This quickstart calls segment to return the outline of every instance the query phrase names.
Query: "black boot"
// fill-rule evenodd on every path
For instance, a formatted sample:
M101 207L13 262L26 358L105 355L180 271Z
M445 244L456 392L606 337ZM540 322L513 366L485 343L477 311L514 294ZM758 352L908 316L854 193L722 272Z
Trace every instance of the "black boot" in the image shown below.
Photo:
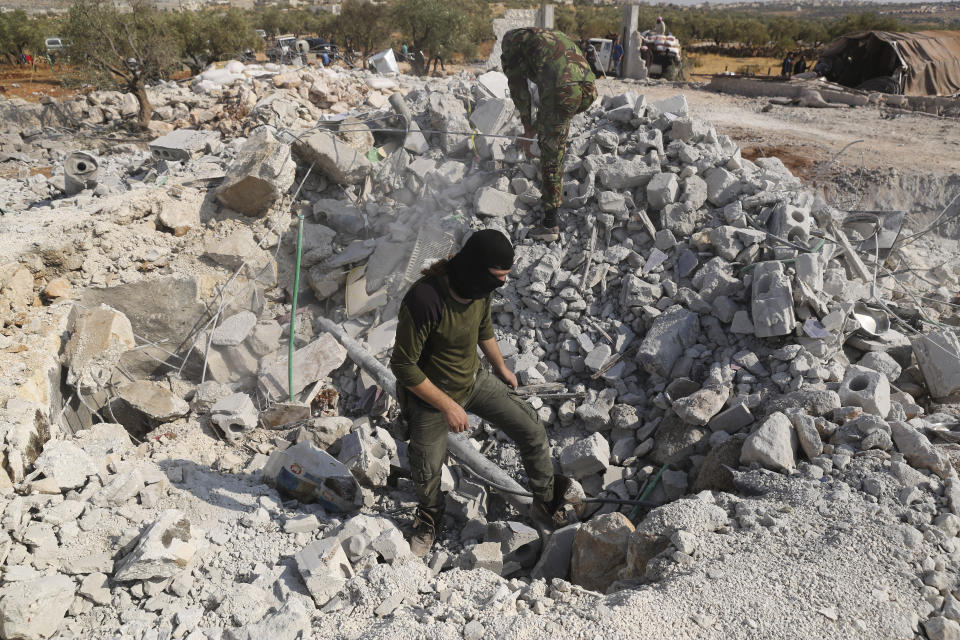
M547 242L554 242L558 240L560 236L559 227L559 216L556 208L550 208L545 210L541 224L534 227L528 234L532 239Z
M443 519L443 510L430 510L419 506L416 511L409 542L412 553L420 558L427 555L436 539L440 536Z
M578 495L567 495L573 483L571 479L559 474L555 474L553 499L548 502L535 498L531 507L531 518L545 529L551 530L564 526L569 523L566 508L569 504L579 515L579 510L582 506Z

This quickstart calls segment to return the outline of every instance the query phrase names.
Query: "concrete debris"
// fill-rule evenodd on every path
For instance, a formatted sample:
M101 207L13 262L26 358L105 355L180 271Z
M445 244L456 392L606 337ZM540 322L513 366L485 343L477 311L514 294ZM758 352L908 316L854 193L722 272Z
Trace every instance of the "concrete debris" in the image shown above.
M11 640L43 640L54 635L58 629L73 599L76 588L72 580L66 576L58 574L19 581L11 581L6 577L7 584L0 591L0 635Z
M258 412L251 399L246 393L234 393L219 400L213 404L210 410L210 420L216 426L219 433L228 441L234 442L258 426Z
M802 635L812 637L955 637L960 608L950 589L959 575L954 538L960 527L960 481L954 468L960 345L952 330L957 273L926 236L893 249L908 268L872 278L873 229L811 194L778 158L748 159L709 123L696 119L684 96L610 94L571 121L563 188L564 209L573 210L560 245L524 239L540 212L538 161L521 154L509 138L523 130L501 73L427 78L233 61L184 83L162 82L148 89L155 108L150 151L118 141L101 144L82 169L72 151L136 111L132 96L96 90L68 102L0 100L0 159L21 177L0 180L0 202L16 247L0 268L0 526L0 637L117 636L188 638L614 636L628 627L640 635ZM645 500L660 506L588 505L586 520L541 537L499 495L452 460L441 471L446 526L426 564L413 557L401 528L387 517L413 505L406 442L388 384L353 363L333 336L314 332L318 318L338 324L383 364L389 356L403 293L424 267L456 250L457 240L483 226L500 229L515 241L515 265L490 306L502 353L520 381L523 400L546 425L551 453L589 496ZM524 475L516 448L480 420L465 441L516 478ZM296 175L304 178L293 213L305 215L298 322L291 326L296 219L267 215L286 205ZM799 602L817 602L821 583L840 584L827 607L784 607L764 618L770 593L789 583ZM386 107L391 91L409 108L406 133ZM508 11L510 26L550 22L544 13ZM918 333L916 300L898 290L923 290L925 333ZM797 581L810 557L818 559L819 581ZM290 385L286 337L296 348ZM78 131L70 143L47 132Z
M624 514L616 512L598 516L581 526L574 537L570 567L570 578L573 583L595 591L605 592L608 586L617 579L617 572L624 564L629 539L634 530L634 526Z
M180 510L170 509L162 512L156 520L144 528L132 550L118 560L114 568L113 579L119 582L165 578L171 578L189 567L198 549L200 534Z

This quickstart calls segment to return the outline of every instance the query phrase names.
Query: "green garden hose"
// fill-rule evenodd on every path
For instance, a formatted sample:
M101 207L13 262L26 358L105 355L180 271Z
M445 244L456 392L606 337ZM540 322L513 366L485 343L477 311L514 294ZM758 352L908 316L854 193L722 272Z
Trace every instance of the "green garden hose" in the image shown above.
M304 213L298 213L298 228L294 282L288 349L288 378L289 400L292 404L295 400L294 395L293 373L294 365L294 356L296 321L296 313L298 301L303 235L304 217Z

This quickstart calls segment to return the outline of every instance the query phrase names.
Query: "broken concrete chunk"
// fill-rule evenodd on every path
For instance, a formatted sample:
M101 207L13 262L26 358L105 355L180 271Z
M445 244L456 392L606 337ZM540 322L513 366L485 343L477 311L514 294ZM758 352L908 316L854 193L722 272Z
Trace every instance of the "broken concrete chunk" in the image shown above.
M581 527L582 523L575 523L556 530L548 536L543 546L543 550L537 563L531 571L531 578L550 580L554 578L567 579L569 572L574 540L577 533Z
M762 338L785 335L792 332L796 324L792 290L789 278L784 271L782 263L775 261L758 263L754 271L752 298L752 314L755 335Z
M700 332L700 324L698 314L675 305L657 317L641 344L637 356L638 362L649 372L668 377L674 366L686 349L696 343Z
M359 153L351 146L337 137L332 133L324 131L318 131L307 136L300 137L293 144L293 151L305 162L309 164L316 163L316 168L337 184L357 184L363 181L372 170L372 166L365 156Z
M113 576L114 581L121 582L173 577L189 566L197 550L199 539L199 533L182 512L174 508L162 512L154 522L146 526L140 535L135 547L127 554L117 561Z
M255 429L258 423L258 412L250 397L243 393L234 393L217 401L211 408L211 422L216 425L217 429L228 441L233 442L245 434Z
M0 591L0 636L12 640L43 640L52 636L56 633L73 599L75 592L74 582L66 576L57 574L14 582L8 582Z
M115 366L124 352L136 346L131 323L124 313L105 305L100 305L90 309L80 311L74 325L73 332L65 350L65 362L68 368L67 383L89 391L105 387L109 381Z
M688 396L675 400L672 407L679 417L687 424L700 425L706 425L723 407L729 394L726 388L705 387Z
M882 418L886 418L890 411L890 385L885 376L877 371L852 364L847 370L838 392L842 405L862 407L866 411Z
M257 323L257 319L256 315L248 311L244 311L226 318L211 334L211 343L216 346L237 346L243 342L253 329Z
M346 358L346 351L335 338L328 333L323 333L317 339L306 346L294 352L294 388L288 391L288 373L286 352L281 352L276 360L261 362L261 376L260 381L264 388L273 399L279 399L287 396L289 391L297 393L307 386L325 377L332 371L342 365Z
M346 583L347 579L353 576L353 569L339 541L335 538L324 538L308 545L295 554L294 558L301 577L316 605L321 608L334 597Z
M914 354L931 396L936 399L945 399L960 391L960 341L951 329L939 329L911 339Z
M157 159L171 161L185 161L203 154L209 145L218 143L220 139L220 131L215 131L188 129L177 129L165 135L155 139L150 144L150 150Z
M89 455L72 441L65 441L51 440L44 445L43 451L34 463L34 468L39 471L46 477L54 479L61 491L69 489L79 488L86 484L87 477L97 473L97 468Z
M578 479L605 470L609 464L610 454L609 444L606 438L600 433L594 433L590 436L582 439L564 448L560 455L560 464L564 472Z
M160 425L187 415L190 410L189 404L175 395L164 385L150 381L140 380L122 385L117 389L117 397L111 405L112 410L127 429L141 434L153 429Z
M741 464L746 465L755 462L763 467L779 471L791 471L795 465L795 452L797 444L797 438L790 421L784 413L776 412L769 416L754 432L749 435L744 443L740 458Z
M263 127L254 131L240 149L234 162L228 169L226 176L216 192L217 198L224 206L249 216L263 216L270 208L293 184L296 166L291 156L290 147L276 140L270 129Z
M598 516L581 525L574 538L570 563L570 578L572 582L585 588L603 593L617 579L619 570L625 563L628 543L635 527L623 513L615 512Z

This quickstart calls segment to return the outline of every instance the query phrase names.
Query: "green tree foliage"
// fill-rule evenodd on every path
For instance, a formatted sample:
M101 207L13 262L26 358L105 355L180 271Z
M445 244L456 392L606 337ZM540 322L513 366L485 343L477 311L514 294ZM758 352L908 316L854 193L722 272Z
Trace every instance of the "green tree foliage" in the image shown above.
M427 68L431 59L438 57L447 58L455 52L468 57L475 55L477 42L490 36L490 15L488 6L475 0L400 0L394 4L393 14L396 26L411 43L413 51L423 50L427 55Z
M343 44L351 50L358 50L362 52L364 67L367 59L373 51L388 42L390 33L387 11L383 5L377 5L367 0L347 0L342 4L340 16L337 21L336 31L343 40Z
M184 12L170 16L171 25L179 43L181 55L193 74L197 74L210 62L228 59L236 56L246 49L254 49L263 41L256 34L246 15L237 9L194 12Z
M147 128L153 110L146 91L146 82L158 80L179 67L179 47L170 22L145 0L133 0L130 4L131 12L120 14L113 2L106 0L76 0L68 13L65 29L66 37L72 42L71 59L97 74L103 82L115 85L136 96L140 107L138 121L141 128Z
M45 35L41 30L41 24L38 19L30 18L22 9L6 13L0 13L0 51L12 62L21 54L27 52L38 54L44 51L43 43Z

